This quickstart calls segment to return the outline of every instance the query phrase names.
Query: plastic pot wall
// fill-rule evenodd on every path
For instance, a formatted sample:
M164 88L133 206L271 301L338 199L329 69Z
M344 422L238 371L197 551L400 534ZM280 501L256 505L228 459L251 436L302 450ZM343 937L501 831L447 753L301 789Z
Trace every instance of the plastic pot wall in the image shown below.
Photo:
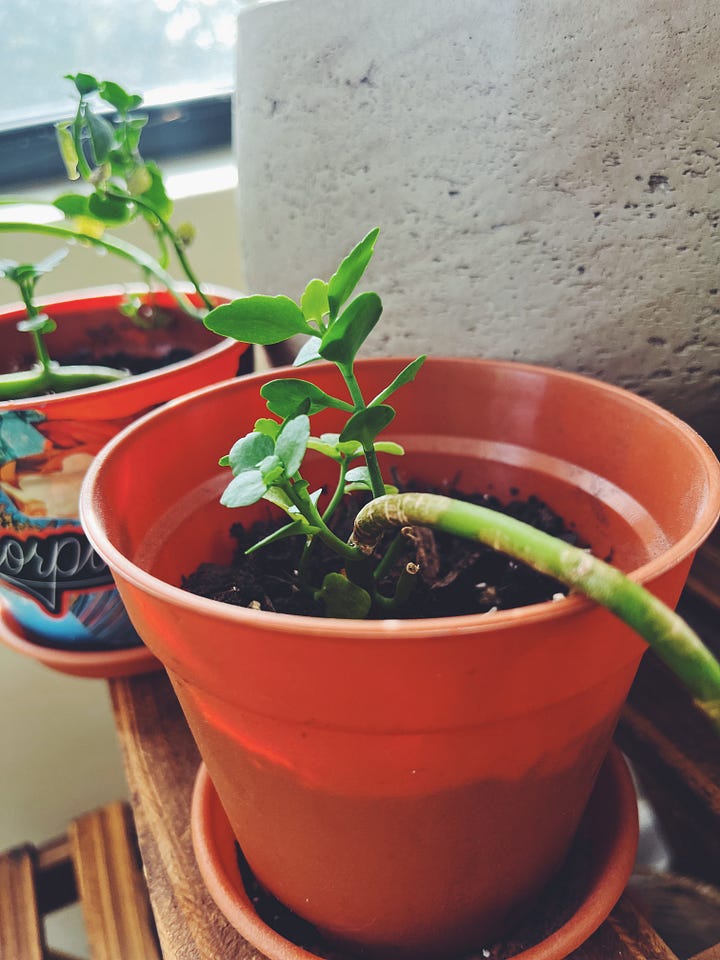
M237 838L257 878L286 904L339 941L357 944L382 957L451 957L485 944L508 927L563 861L609 743L617 717L645 645L609 613L578 597L501 613L434 620L361 622L287 616L241 609L187 594L177 585L200 561L229 559L229 525L243 516L216 503L228 477L216 462L265 410L258 386L286 370L212 388L171 404L117 437L93 464L84 487L81 509L91 540L111 567L136 629L167 669ZM581 538L675 604L697 545L708 535L720 508L720 483L716 459L696 434L653 404L611 386L540 368L487 361L430 359L414 384L396 393L398 418L385 433L407 449L398 463L403 477L489 491L503 498L537 494L575 525ZM357 374L366 396L374 396L400 371L403 360L361 362ZM313 367L313 380L330 393L343 390L334 367ZM314 434L339 428L339 418L327 411L313 418ZM320 457L309 460L307 473L317 482L326 476Z
M122 381L85 390L0 403L0 602L11 619L13 633L37 644L77 650L122 648L141 643L126 616L106 564L92 551L78 520L78 494L85 470L103 444L137 417L167 400L234 375L244 346L231 341L221 341L199 322L178 311L169 295L159 292L154 300L166 313L167 324L151 331L141 329L117 310L126 293L118 287L71 293L43 301L45 308L58 322L58 328L47 340L52 357L59 360L85 350L92 358L118 352L161 358L174 348L190 350L194 356ZM25 309L16 305L0 312L0 335L3 345L2 372L25 369L33 362L30 337L15 328ZM234 296L227 290L212 291L222 301Z

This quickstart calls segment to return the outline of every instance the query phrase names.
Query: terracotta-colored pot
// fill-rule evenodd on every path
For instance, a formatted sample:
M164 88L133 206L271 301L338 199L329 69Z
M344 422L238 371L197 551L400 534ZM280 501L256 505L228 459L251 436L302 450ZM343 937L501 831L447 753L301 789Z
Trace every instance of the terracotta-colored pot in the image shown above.
M67 648L73 652L131 647L140 643L125 614L106 564L95 554L84 535L78 517L78 493L86 469L102 445L135 418L167 400L234 375L245 345L216 338L201 323L178 310L169 294L158 292L153 300L164 313L164 325L147 332L117 310L128 289L104 288L67 294L40 301L59 325L47 342L53 358L60 361L85 349L91 359L119 352L161 359L176 347L193 355L143 374L103 386L35 398L0 402L0 604L4 623L0 628L16 646L32 651L34 645ZM1 373L26 369L33 363L32 344L27 334L17 331L16 322L25 315L21 304L0 310L0 339L2 343ZM210 292L221 302L233 297L232 292L217 288Z
M508 928L563 861L610 742L616 720L645 645L606 611L579 597L499 613L432 620L351 621L289 616L242 609L188 594L177 585L202 560L226 561L232 553L228 527L243 516L217 504L228 475L216 461L266 410L258 390L263 381L297 372L285 369L198 391L141 420L109 444L88 472L81 499L82 517L95 548L108 561L135 627L167 669L237 839L258 879L285 904L339 942L361 945L371 956L448 959L478 948ZM503 498L536 494L575 525L581 538L674 605L694 553L720 511L720 467L704 441L671 415L635 395L579 376L518 364L460 359L430 359L414 384L396 393L397 418L387 433L408 451L399 462L402 476L436 484L456 479L465 490L487 490ZM359 362L356 373L367 397L377 394L403 366L401 359ZM310 373L321 389L343 396L335 368L317 365ZM342 416L329 410L312 418L315 434L339 429ZM322 477L321 458L308 457L306 474L316 482Z

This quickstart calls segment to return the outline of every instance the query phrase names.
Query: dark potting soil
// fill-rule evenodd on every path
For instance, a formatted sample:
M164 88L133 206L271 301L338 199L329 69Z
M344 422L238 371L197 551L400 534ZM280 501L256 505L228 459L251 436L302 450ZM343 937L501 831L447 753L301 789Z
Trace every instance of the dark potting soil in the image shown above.
M177 347L160 356L145 356L122 352L116 352L98 356L90 350L80 350L69 356L63 357L63 365L99 365L108 367L118 370L126 370L132 375L143 374L184 360L193 356L193 351L186 348Z
M387 577L380 584L383 594L391 597L398 574L410 560L418 564L423 585L416 586L404 616L415 618L454 616L514 608L546 601L568 592L564 585L493 549L445 534L434 533L424 528L413 528L413 536L406 539L404 551ZM323 607L296 586L295 577L304 542L300 537L279 541L246 557L245 550L275 529L271 523L257 523L248 528L237 522L230 531L237 545L230 565L205 562L183 580L183 587L190 592L231 604L284 613L323 616ZM535 496L503 504L495 497L487 494L471 495L445 490L440 492L503 512L570 543L577 544L577 536L558 514ZM323 545L317 544L309 569L309 581L319 587L326 573L342 569L342 562ZM333 529L345 541L351 532L353 518L368 497L356 494L345 498L333 519ZM379 549L386 549L391 533Z

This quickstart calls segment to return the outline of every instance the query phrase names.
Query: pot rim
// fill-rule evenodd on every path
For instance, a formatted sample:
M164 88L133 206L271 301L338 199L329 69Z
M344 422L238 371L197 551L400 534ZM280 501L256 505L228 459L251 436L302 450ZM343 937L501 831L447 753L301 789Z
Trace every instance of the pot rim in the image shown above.
M122 553L105 534L102 506L94 501L92 494L96 480L105 463L130 434L150 429L155 418L170 415L176 407L190 404L207 393L265 381L269 375L297 369L292 367L278 367L207 386L172 400L137 420L115 436L98 454L86 474L80 496L80 517L88 539L115 572L142 591L200 615L216 617L258 630L290 632L321 637L335 636L341 623L344 639L353 640L423 638L510 629L551 619L578 615L598 605L582 595L570 595L561 601L549 601L487 614L471 614L449 617L414 619L359 620L308 616L253 610L198 596L166 582L145 571ZM708 444L690 426L668 411L647 399L617 386L579 374L541 365L505 360L466 357L428 356L426 364L467 363L522 372L548 374L561 379L595 384L598 389L617 395L651 411L675 431L683 432L697 448L705 468L708 491L707 501L690 531L660 555L628 573L629 578L641 583L661 576L695 551L711 532L720 514L720 464ZM357 362L362 366L385 363L389 360L405 365L415 357L394 357L388 358L367 358Z
M110 396L132 384L144 383L151 384L162 377L166 378L175 371L186 369L233 348L237 346L237 342L229 338L220 338L217 343L187 358L141 374L136 374L120 380L56 394L39 395L0 402L0 409L7 411L25 409L32 405L41 403L44 409L52 409L69 400L76 400L85 395L96 397ZM36 298L37 305L41 307L69 305L73 303L88 304L101 299L111 301L129 294L151 293L172 298L172 293L165 288L152 289L141 283L100 285ZM203 284L203 290L208 294L229 300L236 299L244 294L221 285ZM15 313L24 312L25 306L20 300L0 306L0 325L13 319ZM190 284L179 282L176 286L179 291L187 294L194 291Z

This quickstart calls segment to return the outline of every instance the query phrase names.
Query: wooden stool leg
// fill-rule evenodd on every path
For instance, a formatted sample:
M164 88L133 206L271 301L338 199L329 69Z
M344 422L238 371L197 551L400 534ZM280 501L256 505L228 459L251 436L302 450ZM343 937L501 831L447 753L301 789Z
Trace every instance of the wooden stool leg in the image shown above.
M92 960L161 960L144 879L136 849L129 809L126 804L116 803L84 815L72 822L69 831L78 886Z
M44 960L46 955L42 922L39 915L35 885L34 848L28 845L15 848L0 856L0 959L5 960Z

